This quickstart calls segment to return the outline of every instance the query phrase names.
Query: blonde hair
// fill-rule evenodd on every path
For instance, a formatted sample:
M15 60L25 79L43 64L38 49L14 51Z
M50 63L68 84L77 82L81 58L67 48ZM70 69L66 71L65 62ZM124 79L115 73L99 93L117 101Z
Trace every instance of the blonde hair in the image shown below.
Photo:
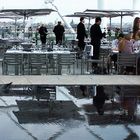
M126 44L126 40L130 40L132 38L132 34L128 33L130 34L125 34L123 39L119 42L119 47L118 45L119 52L122 52L124 49Z

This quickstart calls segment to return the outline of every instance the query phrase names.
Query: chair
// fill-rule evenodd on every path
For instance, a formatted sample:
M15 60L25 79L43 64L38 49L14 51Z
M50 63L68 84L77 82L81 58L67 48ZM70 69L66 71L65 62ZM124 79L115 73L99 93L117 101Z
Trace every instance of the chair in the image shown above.
M131 67L135 69L134 75L135 73L137 76L137 63L136 54L130 54L122 53L118 53L117 58L117 74L123 74L125 69L129 67Z
M2 64L2 73L7 75L8 74L10 73L13 67L14 67L15 71L14 74L16 75L24 73L23 72L23 66L22 68L23 64L22 66L23 59L22 54L9 54L5 53L4 56Z
M93 45L86 45L83 52L83 57L89 59L87 58L91 58L93 55Z
M36 71L36 74L39 75L41 74L41 70L44 69L45 69L45 74L47 74L48 70L48 62L47 55L45 54L30 54L29 57L29 67L30 73L28 74L33 74L33 71Z
M47 55L48 59L48 72L51 74L55 74L56 75L57 74L58 62L57 63L58 59L58 54L54 54L56 53L53 54L49 54Z
M101 72L103 75L104 67L104 57L105 56L101 55L100 59L92 59L93 53L93 46L91 45L86 45L83 53L83 58L81 64L81 73L83 73L85 66L84 64L86 64L87 72L88 72L90 68L93 63L96 63L101 65Z
M71 66L73 66L73 74L75 74L75 69L76 57L76 53L72 53L68 54L59 54L58 57L58 74L62 74L62 70L63 70L65 65L66 68L69 72L70 74L71 70Z

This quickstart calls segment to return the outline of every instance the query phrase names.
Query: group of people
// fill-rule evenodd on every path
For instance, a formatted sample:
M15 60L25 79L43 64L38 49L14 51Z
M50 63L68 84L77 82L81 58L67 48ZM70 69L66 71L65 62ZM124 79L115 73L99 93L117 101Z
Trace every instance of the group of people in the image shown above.
M140 43L138 43L140 40L140 18L138 17L134 18L132 33L124 34L121 32L117 34L116 33L116 38L113 42L112 45L116 47L113 48L119 52L117 53L124 53L128 54L128 55L132 53L136 50L139 49L140 51ZM90 27L90 31L91 45L93 45L93 59L99 59L100 55L100 50L101 40L104 35L101 30L100 26L101 22L101 18L100 17L96 17L95 19L95 23ZM97 92L96 96L93 96L93 104L96 108L99 115L103 115L103 106L106 100L108 99L104 91L104 88L101 86L97 86L96 92ZM84 51L85 45L86 45L84 41L88 36L87 37L86 30L84 24L84 18L82 17L80 18L80 22L77 26L77 32L78 46L81 51ZM128 111L128 115L133 119L134 113L136 109L136 106L135 106L132 111L132 107L130 105L128 106L127 107L122 105L122 107ZM118 67L116 66L117 58L117 54L115 53L109 56L109 57L114 63L115 67ZM129 100L132 100L128 97L123 96L124 100L123 101L130 103ZM93 63L93 68L95 68L97 67L97 63ZM136 100L136 97L133 98L133 102L134 104ZM138 65L139 67L140 65L140 57L138 61ZM131 71L133 69L129 68L125 70ZM138 67L138 73L140 73L140 68ZM83 89L80 90L84 91Z
M124 34L121 32L116 35L116 37L115 41L113 41L112 45L116 47L114 49L118 50L119 53L126 53L130 54L134 52L136 50L140 49L140 18L138 17L137 17L134 19L132 33ZM93 59L99 59L100 55L100 50L101 40L104 36L104 33L102 33L100 25L101 23L101 19L100 17L96 17L95 19L95 23L90 27L90 32L91 45L93 45ZM86 31L84 23L84 17L82 17L80 18L80 22L77 26L77 32L78 46L81 52L82 51L83 51L85 47L85 38L87 38L88 37ZM115 64L117 60L117 54L114 54L110 56L110 61L114 61L115 68L116 66ZM93 70L94 69L96 69L97 65L97 63L92 63Z
M91 58L95 59L99 59L100 51L101 40L104 35L104 33L102 33L100 26L101 22L101 18L100 17L96 17L95 19L95 23L90 27L90 31L91 45L93 45L93 57ZM83 52L85 45L85 41L84 43L85 38L87 38L88 37L86 31L84 23L84 17L82 17L80 18L80 22L77 26L77 32L78 46L81 52L82 50ZM97 67L97 63L93 63L92 67L93 65L93 67Z
M113 51L116 50L120 53L132 54L133 53L140 50L140 29L139 31L140 25L140 18L138 17L137 16L134 20L133 25L133 29L131 34L131 32L127 34L120 33L117 37L112 43L113 49ZM114 61L114 66L116 67L117 58L117 54L113 53L114 54L110 55L111 61Z
M63 38L64 38L64 34L65 30L63 24L62 26L61 21L58 21L58 24L54 27L53 31L55 35L56 39L56 44L62 44ZM46 45L46 39L48 32L47 27L43 24L42 24L39 29L38 31L40 35L40 39L43 47L44 46Z

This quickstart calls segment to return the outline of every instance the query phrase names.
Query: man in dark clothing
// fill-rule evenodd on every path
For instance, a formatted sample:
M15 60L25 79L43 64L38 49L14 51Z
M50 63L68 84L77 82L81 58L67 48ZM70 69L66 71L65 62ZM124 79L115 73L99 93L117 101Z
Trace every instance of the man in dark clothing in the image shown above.
M77 26L77 35L78 43L78 47L79 47L81 51L83 51L85 46L85 41L84 43L85 36L87 39L87 36L84 23L84 17L81 17L80 20L80 22Z
M45 47L46 41L47 32L48 32L46 27L45 27L43 23L39 29L40 39L43 47L44 45Z
M63 24L62 26L60 21L58 21L58 24L54 27L53 31L56 37L56 44L60 44L58 43L62 44L62 42L64 35L65 30Z
M101 40L103 36L100 26L101 22L101 18L100 17L96 17L95 22L91 27L90 30L91 44L92 44L94 49L93 50L93 59L99 59L100 51ZM93 63L93 67L97 67L97 63Z

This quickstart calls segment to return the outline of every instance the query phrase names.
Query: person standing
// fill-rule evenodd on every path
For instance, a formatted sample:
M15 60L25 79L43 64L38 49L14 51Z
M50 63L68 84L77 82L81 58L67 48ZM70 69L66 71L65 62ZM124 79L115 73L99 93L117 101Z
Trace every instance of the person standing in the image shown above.
M58 21L58 24L54 27L53 31L55 35L56 39L56 44L62 44L63 39L65 30L63 24L62 26L61 21Z
M103 34L100 27L101 22L101 18L100 17L96 17L95 19L95 23L91 26L90 30L91 44L92 46L93 44L93 59L99 59L100 51L101 40L103 36ZM93 63L92 65L93 67L97 67L97 63Z
M78 46L81 52L82 50L83 52L85 45L85 41L84 43L85 36L87 39L86 29L85 28L84 21L84 17L81 17L80 20L79 24L77 26L77 36L78 42Z
M28 38L31 39L32 39L32 35L33 31L32 33L32 28L31 25L28 29Z
M46 41L47 31L48 33L47 29L44 24L42 24L39 29L40 38L42 45L42 47L46 45Z

